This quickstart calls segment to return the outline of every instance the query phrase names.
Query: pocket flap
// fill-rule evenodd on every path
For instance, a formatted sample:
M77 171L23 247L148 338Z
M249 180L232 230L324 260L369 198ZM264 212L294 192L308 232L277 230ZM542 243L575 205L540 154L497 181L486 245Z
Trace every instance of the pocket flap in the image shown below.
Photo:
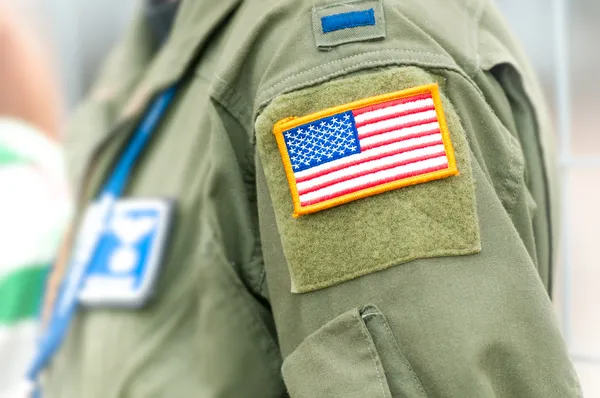
M282 370L285 382L291 397L298 398L311 397L343 397L370 398L383 397L390 398L391 395L380 359L373 341L360 314L358 309L354 309L339 316L322 327L303 341L294 352L287 357L283 364Z

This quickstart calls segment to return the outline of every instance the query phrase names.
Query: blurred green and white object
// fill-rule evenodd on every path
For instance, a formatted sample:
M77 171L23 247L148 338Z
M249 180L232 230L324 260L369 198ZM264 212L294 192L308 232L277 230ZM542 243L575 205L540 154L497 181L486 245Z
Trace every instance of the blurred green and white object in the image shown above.
M60 241L71 215L72 207L66 178L62 152L59 146L34 128L17 120L0 118L0 398L8 395L22 380L35 349L38 330L38 312L47 273L56 255Z

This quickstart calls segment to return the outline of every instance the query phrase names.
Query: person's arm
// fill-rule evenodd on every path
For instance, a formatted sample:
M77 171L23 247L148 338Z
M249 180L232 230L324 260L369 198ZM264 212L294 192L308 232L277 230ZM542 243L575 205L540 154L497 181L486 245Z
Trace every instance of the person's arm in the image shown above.
M532 104L527 88L533 79L525 73L501 23L487 12L477 37L478 23L463 10L439 1L439 8L420 10L419 2L385 2L385 27L382 17L375 22L387 34L378 41L369 40L378 32L349 28L332 34L324 32L318 19L313 19L312 32L306 16L285 24L287 35L270 63L255 102L260 105L256 125L258 207L268 295L272 306L284 362L282 372L291 397L487 397L574 398L582 394L540 273L547 279L552 255L548 210L550 178L544 179L544 159L551 158L551 149L539 143L551 132L532 120L544 114ZM421 175L430 163L420 163L433 145L412 128L430 117L411 119L411 110L400 107L394 112L406 112L403 126L375 108L366 120L359 108L384 101L378 97L437 83L442 99L434 109L445 117L453 150L445 149L446 157L453 153L459 174L436 179L419 177L406 187L397 181ZM345 148L354 151L355 142L339 131L340 114L350 108L355 111L362 161L349 156ZM348 11L348 7L322 9L327 16ZM369 8L378 2L355 2L355 6ZM333 165L320 164L328 155ZM466 38L482 39L473 46ZM496 80L492 72L507 72ZM371 150L373 164L364 159ZM342 25L348 19L329 20ZM343 166L345 156L352 167ZM439 133L425 129L431 137Z
M520 163L516 149L503 143L509 137L475 89L460 78L449 74L442 89L444 113L448 124L459 175L390 190L295 218L292 196L280 152L272 130L275 122L290 116L302 116L348 102L437 82L434 75L415 68L401 68L383 72L366 72L277 98L257 120L259 214L269 290L284 358L283 374L292 398L324 396L389 397L578 397L579 392L575 375L553 314L553 309L527 247L511 219L514 214L527 214L527 191L522 174L504 173L505 182L488 173L499 171L504 158ZM334 192L339 180L324 175L298 184L307 203ZM494 137L496 154L490 159L479 158L475 137ZM353 173L376 187L382 184L359 169L367 163L343 173L342 179ZM378 159L383 170L395 171L384 159ZM515 198L508 210L504 198ZM398 170L405 167L400 153ZM461 109L471 109L471 113L456 113Z
M50 61L50 56L44 48L40 40L28 26L24 18L8 5L3 2L0 7L0 116L15 118L34 126L49 137L58 138L61 125L62 102Z

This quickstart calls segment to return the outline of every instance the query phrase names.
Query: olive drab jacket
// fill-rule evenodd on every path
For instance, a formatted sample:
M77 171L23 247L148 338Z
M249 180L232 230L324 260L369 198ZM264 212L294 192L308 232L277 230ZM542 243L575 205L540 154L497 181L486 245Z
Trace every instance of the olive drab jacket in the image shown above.
M503 397L558 398L581 397L581 391L551 306L557 222L551 125L534 75L491 0L183 0L169 38L156 52L145 19L137 18L108 60L92 92L77 110L70 127L68 150L71 175L78 192L78 225L84 210L95 197L154 97L177 82L179 90L133 170L124 198L169 198L175 203L175 212L152 298L138 310L103 305L79 308L65 341L43 375L44 395L50 398L183 397ZM435 129L426 133L440 151L431 162L404 158L384 178L368 165L367 149L381 148L369 156L416 143L431 149L414 130L376 130L394 115L423 124L413 111L424 100ZM331 137L340 116L353 121L341 126L344 146ZM339 149L331 166L319 157L331 155ZM353 170L346 162L361 158Z

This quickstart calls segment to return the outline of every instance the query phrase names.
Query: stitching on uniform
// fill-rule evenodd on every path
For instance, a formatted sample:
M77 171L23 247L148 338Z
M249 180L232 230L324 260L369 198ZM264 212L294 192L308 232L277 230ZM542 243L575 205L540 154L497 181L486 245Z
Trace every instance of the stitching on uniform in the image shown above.
M521 185L518 180L520 175L522 175L525 166L523 162L513 162L517 155L516 155L514 150L511 150L511 159L512 169L516 168L515 173L510 174L517 180L516 183L509 207L507 211L510 215L514 209L516 205L518 192ZM515 144L513 143L510 145L521 153L522 149L518 145L516 149ZM507 184L509 176L508 175L506 180Z
M287 123L285 119L275 124L273 131L276 136L284 166L292 194L294 206L294 217L316 212L368 196L390 190L448 177L457 174L456 163L447 125L441 111L442 105L437 85L424 85L415 88L367 98L335 108L330 108ZM302 163L306 163L310 168L312 160L305 160L302 156L305 145L297 139L294 142L294 136L298 134L302 136L313 135L313 132L307 133L307 125L309 131L320 120L325 122L319 124L317 144L324 143L330 144L328 140L330 135L326 130L332 130L330 120L337 120L331 116L326 116L336 111L342 116L337 131L338 135L343 133L345 137L337 137L335 143L339 145L346 145L349 140L354 140L351 148L342 150L334 145L335 155L325 153L321 155L335 159L340 158L339 153L353 153L355 148L358 144L358 131L349 129L351 120L347 109L359 108L376 104L381 104L398 99L410 99L424 94L432 100L437 113L436 119L439 123L439 131L445 150L447 165L443 167L429 168L419 168L415 172L393 179L384 180L379 184L368 184L355 190L327 198L317 199L308 203L302 203L301 195L307 192L299 189L294 173L307 169ZM293 145L296 149L294 154L288 153ZM295 131L302 126L303 132Z
M348 0L342 1L344 0L331 4L327 4L319 7L313 6L313 9L319 11L327 10L333 8L337 8L341 6L350 6L353 4L357 3L361 3L365 0ZM377 2L380 0L371 0Z
M468 27L473 31L472 36L465 37L467 41L472 38L473 42L466 45L472 45L473 54L470 50L469 53L470 60L474 58L474 66L470 61L466 66L469 70L464 72L471 78L476 74L479 69L480 60L479 53L479 33L482 5L485 6L482 1L469 1L468 4L461 9L467 23L472 24ZM472 3L478 3L475 5ZM479 6L479 8L475 7Z
M376 352L374 352L372 345L371 347L372 341L368 331L365 323L361 319L360 323L361 325L361 329L365 338L367 345L368 350L372 358L372 359L380 385L382 392L382 397L387 397L383 380L379 371L377 364L377 357Z
M379 313L372 315L381 317L385 328L388 334L396 348L400 354L403 361L408 366L411 371L411 375L414 381L417 385L420 391L425 397L429 397L424 388L421 381L408 360L405 356L388 323L383 314Z
M235 98L237 102L241 102L243 108L252 109L252 108L239 93L229 86L227 82L217 75L212 76L220 82L223 88L222 91L217 89L213 86L209 88L209 96L221 105L233 116L246 132L249 137L254 137L253 128L249 130L244 122L245 120L245 115L231 108L229 101L230 99ZM197 74L195 75L203 78L205 78Z
M475 54L474 59L475 57L475 65L473 65L473 68L469 74L471 78L476 74L478 70L479 60L479 46L478 42L479 38L479 32L477 28L478 23L479 22L475 20L473 23L474 27L472 35L473 42L472 44ZM470 21L474 20L473 19L473 18L466 18ZM465 9L465 14L467 13ZM471 17L471 15L467 16ZM470 56L473 54L469 54Z
M329 74L328 75L324 75L312 80L294 85L285 89L284 94L299 88L312 85L322 81L325 81L333 77L340 75L344 75L345 72L350 71L358 67L370 65L384 66L398 64L416 64L420 66L439 68L455 71L456 72L470 80L470 78L464 72L456 70L448 65L441 65L430 62L425 62L415 59L406 59L400 61L396 59L386 59L388 60L371 61L367 61L350 66ZM271 98L267 98L258 105L260 110L261 105L269 102Z
M510 182L516 179L518 180L518 177L522 172L524 168L524 163L516 161L517 157L515 150L522 154L522 148L514 141L519 141L510 136L506 137L502 134L505 145L510 149L509 169L507 174L503 181L501 191L499 196L501 200L508 191ZM516 200L520 185L517 180L516 185L512 190L512 195L508 200L506 204L506 210L508 214L511 214L516 204ZM499 130L506 130L507 133L510 134L506 127L498 118L493 109L486 101L486 103L491 111L494 115L494 122Z
M476 25L475 34L475 38L476 52L475 57L476 61L475 70L473 76L481 69L480 41L481 33L481 26L483 18L484 13L487 6L486 4L481 4L481 7L476 11L475 20L475 27Z
M506 129L499 119L493 107L489 103L483 93L470 77L467 81L470 83L471 87L476 89L482 99L487 106L489 110L494 116L494 121L497 126L500 126L500 129ZM516 198L518 191L518 187L519 183L517 181L517 186L514 190L513 196L507 204L506 210L510 215L516 203ZM499 195L498 195L501 201L503 196L507 191L507 185L513 172L510 172L503 181L502 189ZM512 170L514 167L514 163L515 155L514 151L510 151L510 155L511 157L509 161ZM510 141L510 137L504 137L504 143L511 147L516 146ZM526 165L522 164L519 170L523 170ZM483 73L482 69L478 69L476 73ZM523 150L517 143L519 151ZM517 72L519 72L516 67ZM509 65L513 65L509 63Z
M502 188L500 196L501 201L508 189L508 185L512 179L511 177L513 173L515 156L514 151L510 150L510 155L508 172L506 176L503 180ZM508 138L504 138L504 142L507 147L511 148L512 146ZM512 199L508 199L511 201L506 204L507 208L507 212L510 213L509 208L511 208Z
M264 265L261 271L261 275L259 285L259 290L265 298L266 297L268 296L265 292L265 287L264 289L266 277L266 271L264 267Z
M306 285L302 284L297 284L297 293L309 292L329 287L335 284L343 282L379 271L387 269L418 259L424 259L451 256L457 256L478 253L481 249L479 243L470 241L465 243L464 248L456 249L444 249L433 253L429 251L417 251L406 256L384 264L375 266L348 274L343 276L316 283ZM476 240L473 236L471 239Z
M504 181L502 190L504 195L509 189L509 185L513 179L516 163L515 165L515 154L511 147L513 147L512 143L508 142L509 138L506 138L506 144L510 151L510 156L508 172ZM510 214L512 209L514 205L513 204L516 199L516 195L517 189L515 188L513 193L509 200L510 201L506 204L507 208L506 211Z
M267 350L268 350L277 357L280 353L278 343L272 336L264 321L252 304L256 304L254 300L246 300L251 294L240 279L238 275L228 262L228 271L229 275L227 276L237 288L239 292L236 296L237 300L242 304L240 307L245 309L246 313L252 321L247 323L255 327L256 332L262 331L262 333L266 338L262 341L267 341L268 347L260 347ZM276 364L273 368L274 369L280 368ZM241 296L246 295L246 298ZM270 314L273 317L272 311Z
M329 65L336 64L354 58L358 57L362 57L371 54L375 54L385 52L392 52L405 53L425 55L429 55L441 59L453 61L452 59L439 54L434 53L417 51L409 50L387 49L383 50L380 50L362 53L334 60L296 73L287 77L275 84L266 89L262 90L259 97L264 93L268 92L283 84L287 81L294 78Z
M378 53L383 52L395 52L428 55L442 59L449 60L452 59L444 57L437 54L426 52L422 52L407 50L400 50L388 49L386 50L381 50L365 53L355 55L351 56L328 62L306 70L297 73L288 77L266 89L261 92L259 96L274 89L289 80L299 76L332 64L339 63L352 58L365 56L365 55ZM386 59L379 61L369 61L356 64L350 67L345 68L339 71L340 72L356 66L374 63L386 62ZM408 60L403 60L401 61L417 62L421 62L413 59ZM387 61L393 60L392 59L388 59Z

